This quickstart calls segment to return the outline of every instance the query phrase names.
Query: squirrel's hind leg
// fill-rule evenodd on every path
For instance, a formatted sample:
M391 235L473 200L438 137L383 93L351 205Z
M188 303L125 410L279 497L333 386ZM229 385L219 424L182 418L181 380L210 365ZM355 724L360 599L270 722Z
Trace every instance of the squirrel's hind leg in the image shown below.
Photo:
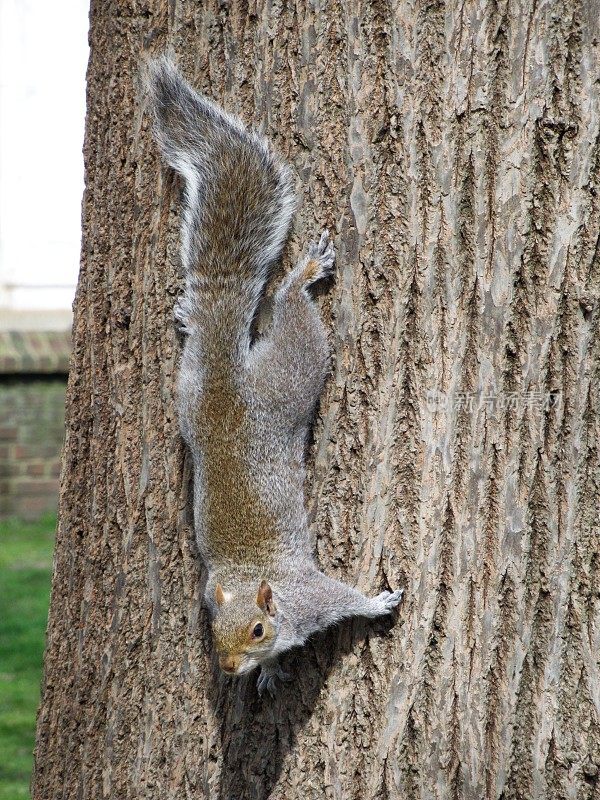
M300 417L309 419L319 398L329 367L330 352L325 328L320 317L318 308L308 289L314 283L331 275L335 258L333 247L325 230L319 241L310 245L304 258L285 278L275 294L271 327L257 344L250 356L250 371L263 398L271 397L274 407L285 408L291 423L295 425Z

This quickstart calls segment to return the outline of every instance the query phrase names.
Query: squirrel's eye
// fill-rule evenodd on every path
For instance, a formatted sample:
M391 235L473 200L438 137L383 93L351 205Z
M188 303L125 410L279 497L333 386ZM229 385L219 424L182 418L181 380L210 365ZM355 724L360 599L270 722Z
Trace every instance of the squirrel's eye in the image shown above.
M257 639L262 637L264 632L263 625L259 623L254 627L252 634L253 638Z

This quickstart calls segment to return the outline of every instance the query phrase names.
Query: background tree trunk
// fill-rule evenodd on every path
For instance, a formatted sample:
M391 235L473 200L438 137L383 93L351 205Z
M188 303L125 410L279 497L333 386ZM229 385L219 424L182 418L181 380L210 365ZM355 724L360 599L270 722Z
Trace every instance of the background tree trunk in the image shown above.
M33 798L267 799L600 798L600 588L599 325L600 129L598 4L593 0L337 1L313 4L279 2L126 0L118 3L92 2L82 268L77 295L57 545ZM236 682L219 677L213 665L206 616L200 602L203 579L189 522L189 468L176 427L173 387L179 348L171 313L177 289L179 182L158 161L140 88L141 59L171 46L192 83L268 134L296 169L302 206L289 252L292 258L325 223L335 231L338 281L322 302L336 355L315 431L308 496L322 569L372 592L404 584L407 594L396 624L354 622L318 638L284 664L295 677L274 703L257 698L254 677Z

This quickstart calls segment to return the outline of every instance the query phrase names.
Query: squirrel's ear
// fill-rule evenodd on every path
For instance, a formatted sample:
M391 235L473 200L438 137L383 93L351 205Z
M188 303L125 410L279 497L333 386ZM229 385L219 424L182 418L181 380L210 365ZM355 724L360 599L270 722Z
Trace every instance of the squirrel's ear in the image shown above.
M215 591L215 599L218 606L222 606L225 601L225 596L221 584L217 583Z
M276 611L276 607L273 600L272 589L266 580L263 580L260 585L257 596L257 604L263 612L267 612L270 616L274 616Z

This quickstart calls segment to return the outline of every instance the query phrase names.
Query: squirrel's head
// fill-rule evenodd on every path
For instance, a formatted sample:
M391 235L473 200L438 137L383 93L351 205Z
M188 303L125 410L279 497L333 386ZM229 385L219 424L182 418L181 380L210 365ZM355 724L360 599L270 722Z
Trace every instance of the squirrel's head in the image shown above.
M221 669L226 673L239 675L249 671L268 658L277 638L277 613L271 588L267 581L263 580L258 587L254 585L229 593L218 583L215 592L215 599L218 609L212 625L213 635Z

